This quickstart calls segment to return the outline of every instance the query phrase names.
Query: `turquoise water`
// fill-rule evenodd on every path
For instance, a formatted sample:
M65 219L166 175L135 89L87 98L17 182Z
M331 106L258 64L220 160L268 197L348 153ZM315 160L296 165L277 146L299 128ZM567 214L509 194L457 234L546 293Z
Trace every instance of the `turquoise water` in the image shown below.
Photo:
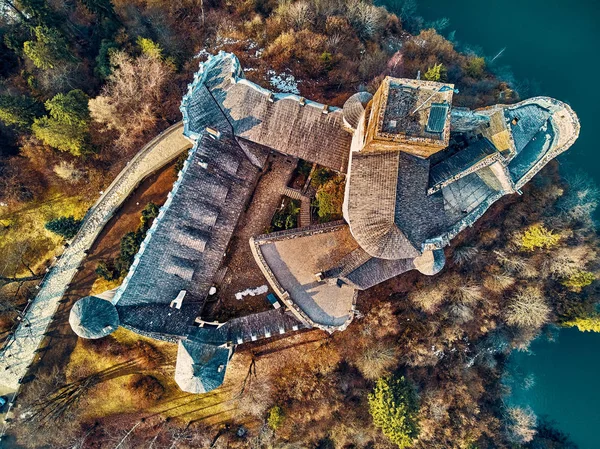
M596 449L600 447L600 393L597 387L600 376L600 361L598 357L600 345L600 333L582 333L574 329L562 329L554 342L541 337L531 345L531 354L517 352L513 352L507 371L507 382L512 392L509 402L514 404L531 406L538 416L547 416L552 420L557 428L570 435L572 440L582 449Z
M518 1L494 0L418 0L418 13L428 21L448 16L451 25L443 33L456 30L455 39L461 43L480 47L484 55L493 56L507 48L493 65L497 69L507 65L520 86L530 85L524 96L548 95L569 103L580 117L582 127L579 141L559 160L570 170L582 169L600 183L600 146L595 140L595 135L600 129L600 62L598 54L600 43L600 0L522 0ZM581 449L600 449L600 390L597 383L600 378L600 334L584 333L570 329L560 331L555 343L540 339L532 344L533 355L512 353L509 370L521 374L521 385L530 383L529 389L515 388L511 400L520 404L529 404L539 416L546 416L553 420L557 428L569 434ZM394 0L379 1L392 9L402 3Z

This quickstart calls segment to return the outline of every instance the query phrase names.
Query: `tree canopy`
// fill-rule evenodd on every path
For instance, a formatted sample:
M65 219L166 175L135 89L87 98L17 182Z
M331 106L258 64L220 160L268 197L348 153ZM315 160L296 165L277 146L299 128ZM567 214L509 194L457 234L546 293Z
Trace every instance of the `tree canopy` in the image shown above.
M45 105L49 115L36 119L31 127L35 136L48 145L61 151L69 152L77 157L92 151L88 141L89 122L88 97L80 90L73 90L66 94L58 94L50 100L46 101Z
M579 317L564 323L562 324L569 327L576 327L582 332L600 332L600 314L596 313L585 316Z
M402 377L391 376L378 379L372 393L368 395L369 409L375 426L380 428L386 437L400 448L410 447L419 432L417 416L418 406L417 396L412 386Z
M0 121L9 126L15 126L22 129L28 128L32 124L35 117L42 107L36 100L28 96L22 95L18 96L14 95L0 95Z
M26 41L23 45L24 54L29 57L36 67L43 69L53 69L60 61L73 62L75 58L68 48L67 43L59 31L55 28L50 28L43 26L38 26L34 28L35 40Z

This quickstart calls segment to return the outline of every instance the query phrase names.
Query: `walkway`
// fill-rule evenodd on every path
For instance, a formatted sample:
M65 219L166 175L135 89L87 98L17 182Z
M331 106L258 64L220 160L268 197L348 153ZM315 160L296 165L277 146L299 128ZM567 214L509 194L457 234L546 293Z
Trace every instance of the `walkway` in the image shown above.
M14 391L18 390L19 380L25 376L34 360L37 349L40 345L61 299L86 255L86 251L90 248L103 228L121 204L144 178L174 159L184 150L191 147L191 143L183 135L183 125L180 121L160 134L142 148L133 158L105 191L96 203L88 212L80 230L41 284L39 292L28 309L22 322L11 339L5 346L0 354L0 388Z

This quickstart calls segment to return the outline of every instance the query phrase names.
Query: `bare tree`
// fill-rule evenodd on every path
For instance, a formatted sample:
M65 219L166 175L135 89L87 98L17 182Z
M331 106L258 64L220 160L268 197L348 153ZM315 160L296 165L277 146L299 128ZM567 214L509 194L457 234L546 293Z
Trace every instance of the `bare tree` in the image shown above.
M515 407L510 407L507 411L505 421L506 429L506 433L508 440L514 443L521 444L532 441L536 433L537 418L533 411L529 408Z
M551 311L550 307L546 303L539 288L533 287L527 287L519 291L509 302L505 315L506 322L510 325L521 327L529 327L537 329L544 325L549 319Z

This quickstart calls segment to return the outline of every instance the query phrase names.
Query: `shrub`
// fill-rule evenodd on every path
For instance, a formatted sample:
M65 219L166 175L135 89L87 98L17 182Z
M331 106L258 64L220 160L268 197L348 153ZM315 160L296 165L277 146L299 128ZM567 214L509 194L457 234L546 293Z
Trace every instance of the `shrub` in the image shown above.
M285 417L283 410L280 406L276 405L269 410L267 419L267 423L271 429L276 430L281 427L284 421Z
M476 247L467 245L466 245L455 248L453 258L456 264L460 266L464 265L470 262L478 255L479 251Z
M499 293L511 287L515 283L515 279L507 273L495 273L485 277L483 284L485 288L493 292Z
M77 220L72 216L67 217L61 217L51 220L46 223L45 228L50 231L63 237L68 240L74 237L77 233L81 225L82 220Z
M356 366L364 377L371 380L379 378L383 376L397 364L397 356L395 346L379 342L369 346L361 354L356 362Z
M521 238L521 249L528 251L533 251L537 248L544 248L548 249L557 245L560 240L560 236L553 233L540 224L535 224L526 229Z
M477 79L481 79L485 72L485 59L482 57L470 57L467 62L465 69L466 74L471 77Z
M159 212L159 208L154 202L149 202L144 208L141 213L141 227L145 232L150 226L151 221L158 216Z
M567 278L562 281L561 284L566 287L575 292L580 292L582 288L587 286L591 284L595 279L594 273L586 271L577 271Z
M378 380L372 393L368 395L369 409L375 426L381 428L384 435L401 448L409 447L417 436L419 432L417 417L418 411L418 403L416 394L412 386L402 377L386 377Z
M344 197L345 183L343 177L336 177L328 181L319 188L316 194L316 202L318 209L318 216L322 222L338 219L342 218L342 208Z
M121 276L119 272L112 261L99 261L94 272L99 276L108 281L112 281L117 279Z
M146 406L155 402L163 396L165 389L158 379L149 375L143 375L137 374L132 377L129 383L129 388L139 399L142 405Z

